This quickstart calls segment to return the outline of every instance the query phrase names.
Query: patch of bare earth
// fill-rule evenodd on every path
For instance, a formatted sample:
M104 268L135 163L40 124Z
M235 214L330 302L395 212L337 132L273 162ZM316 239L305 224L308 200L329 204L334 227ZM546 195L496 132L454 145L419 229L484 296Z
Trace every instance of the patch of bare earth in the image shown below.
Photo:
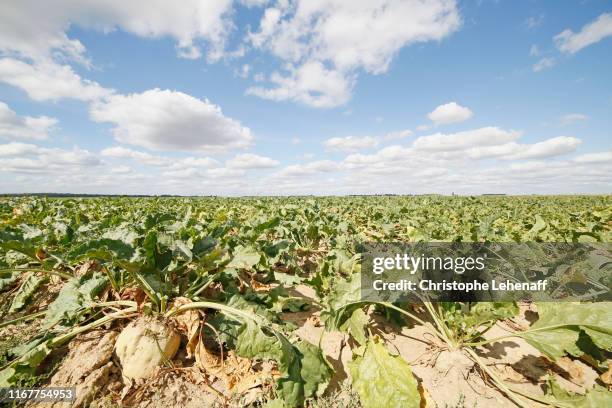
M370 314L372 327L385 341L390 352L403 357L411 366L414 374L419 381L427 406L442 407L461 405L468 407L517 407L514 403L495 387L488 377L465 351L449 350L433 333L431 326L395 327L380 316ZM536 396L543 396L548 375L553 375L559 384L568 391L583 393L592 387L598 375L592 368L580 361L565 358L553 363L543 357L539 351L520 338L511 337L476 349L477 353L489 368L514 388ZM300 326L294 333L301 338L315 344L321 344L322 351L334 368L335 374L327 393L334 392L345 379L350 378L348 363L352 357L351 346L348 336L338 331L325 332L317 310L309 313L287 313L282 317ZM530 324L525 315L529 315L529 307L523 305L516 323L501 322L486 333L485 338L491 339L507 334L513 330L525 330ZM544 406L530 400L531 406L538 407ZM309 298L314 295L304 289Z
M92 406L93 401L102 395L107 394L109 389L120 389L121 386L119 382L120 375L118 367L113 363L112 358L117 332L97 330L78 336L69 344L68 353L56 372L44 387L76 387L76 400L71 403L57 402L51 405L47 402L31 403L28 407L51 407L56 408L70 406L76 408Z

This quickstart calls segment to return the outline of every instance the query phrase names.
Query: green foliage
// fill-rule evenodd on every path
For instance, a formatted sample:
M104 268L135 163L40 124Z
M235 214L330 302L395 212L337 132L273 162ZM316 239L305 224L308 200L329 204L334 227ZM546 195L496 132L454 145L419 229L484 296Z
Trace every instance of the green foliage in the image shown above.
M204 336L219 336L224 348L233 349L243 357L275 360L281 374L272 406L298 406L312 403L326 388L332 372L319 347L291 337L292 326L283 321L283 314L306 310L312 304L321 308L326 329L346 332L360 345L350 369L363 406L418 406L420 398L408 363L389 354L379 339L368 336L368 303L361 302L359 244L366 242L405 242L428 241L467 242L525 242L525 248L512 262L528 265L542 255L532 242L611 242L612 208L609 196L535 197L395 197L171 198L86 198L55 199L24 197L0 198L0 292L18 309L26 309L40 290L39 274L31 274L17 291L13 290L21 269L33 268L53 273L65 280L62 289L45 313L44 336L35 337L13 352L18 361L0 372L1 384L14 384L30 377L54 345L53 339L101 315L93 307L99 294L110 285L116 294L137 286L144 290L153 304L148 310L164 311L176 297L213 301L257 316L262 321L246 323L229 314L206 312L206 322L216 329L204 328ZM523 337L551 357L586 354L602 365L610 348L611 319L595 305L556 304L557 311L540 306L540 320ZM481 341L483 333L498 320L516 315L514 303L448 303L434 307L447 334L458 344ZM595 277L600 287L610 286L610 275L606 257L593 256L582 266L601 272ZM297 285L309 285L319 297L313 302L298 295L290 289ZM96 261L96 268L84 272L79 268L88 261ZM386 307L387 317L399 311ZM580 278L579 268L573 274Z
M552 377L548 382L548 395L554 401L555 405L562 407L575 408L593 408L608 407L612 406L612 393L603 387L596 385L594 389L587 391L585 395L571 393L561 388L555 380Z
M456 343L460 344L478 339L482 333L490 328L499 320L512 317L518 314L518 306L513 302L486 302L474 303L452 302L444 302L439 304L442 318L449 331Z
M73 278L64 284L57 298L48 307L45 317L45 326L50 327L61 322L67 325L78 323L78 318L94 301L94 299L109 282L101 273L97 272L90 276L84 276L80 278Z
M283 375L278 381L277 393L285 402L289 406L300 406L306 398L321 394L327 387L332 371L322 354L320 349L306 342L301 342L294 345L282 335L274 330L268 336L260 326L252 322L248 322L243 325L238 334L236 345L236 353L243 357L277 361L279 369Z
M521 334L529 343L551 358L556 359L567 354L579 357L586 353L581 349L580 334L588 337L597 348L608 351L612 351L612 316L609 303L538 303L537 307L539 318L530 328L527 332Z
M419 408L421 400L417 382L413 375L409 364L399 356L392 356L378 338L374 337L362 348L357 350L353 360L349 365L353 387L358 393L364 408L381 408L385 407L410 408Z
M39 287L47 281L47 278L43 276L38 276L34 274L29 274L27 278L23 282L14 297L9 309L9 313L13 313L19 311L23 309Z

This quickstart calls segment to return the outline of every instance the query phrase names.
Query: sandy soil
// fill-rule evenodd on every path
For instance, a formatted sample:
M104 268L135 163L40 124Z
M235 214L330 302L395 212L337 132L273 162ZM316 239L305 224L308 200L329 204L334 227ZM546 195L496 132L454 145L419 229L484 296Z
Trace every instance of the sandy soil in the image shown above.
M120 368L113 350L118 332L113 330L98 330L80 336L71 342L66 357L47 385L52 386L72 385L77 387L78 398L73 407L104 407L123 406L144 408L155 407L198 407L225 404L224 406L242 406L261 399L267 385L264 374L270 375L275 368L257 366L248 360L230 356L224 364L209 359L213 355L187 356L184 343L171 368L159 368L152 378L135 383L127 383L121 377ZM434 335L429 324L397 327L370 311L371 331L384 339L390 352L401 356L410 363L425 398L424 407L516 407L514 403L495 387L465 351L448 349ZM534 395L543 395L547 376L552 374L563 388L581 394L592 387L598 375L593 369L580 361L564 358L553 364L521 338L509 338L477 348L477 353L496 374L515 388ZM320 312L315 306L306 311L283 314L282 318L298 327L292 334L314 344L320 344L325 355L336 371L326 394L338 392L343 381L350 377L348 363L352 357L351 348L357 346L348 336L338 331L325 332L319 318ZM486 334L487 339L502 336L510 331L527 328L530 324L527 318L533 311L523 304L520 316L510 321L500 322ZM291 293L311 301L316 298L312 288L299 284ZM54 408L66 406L71 404L55 404Z

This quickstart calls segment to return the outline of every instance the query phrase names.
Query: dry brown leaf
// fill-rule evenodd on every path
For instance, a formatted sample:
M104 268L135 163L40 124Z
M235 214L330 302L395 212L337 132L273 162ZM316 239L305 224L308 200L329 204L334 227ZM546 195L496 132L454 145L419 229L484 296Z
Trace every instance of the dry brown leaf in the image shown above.
M608 386L612 386L612 360L608 360L608 370L600 376L601 380Z
M202 369L208 372L212 372L214 374L218 374L216 369L220 367L222 362L220 358L215 355L207 350L203 342L198 338L198 339L195 349L195 356L196 364Z
M197 352L196 350L199 344L200 326L200 312L197 310L187 310L173 317L173 319L179 332L187 337L187 343L186 347L187 357L192 358L195 354L197 359ZM173 303L173 309L187 304L192 303L190 299L183 297L177 297Z
M122 290L120 296L120 300L131 300L136 302L139 310L141 310L141 306L145 301L147 297L146 296L145 292L141 289L137 287L129 287Z
M251 276L250 284L253 290L257 292L265 292L269 291L272 287L272 285L260 283Z
M35 253L36 258L41 261L42 261L48 257L48 253L42 248L38 248Z
M585 376L584 368L582 367L571 359L567 357L562 357L555 360L556 365L563 369L568 374L571 381L579 385L584 386Z
M94 260L90 260L92 261L87 261L84 263L80 265L75 268L74 273L76 277L80 277L90 272L91 271L99 271L101 268L100 264L96 261Z
M420 408L436 408L437 405L429 393L424 387L422 383L419 383L418 388L419 393L421 397L420 406Z

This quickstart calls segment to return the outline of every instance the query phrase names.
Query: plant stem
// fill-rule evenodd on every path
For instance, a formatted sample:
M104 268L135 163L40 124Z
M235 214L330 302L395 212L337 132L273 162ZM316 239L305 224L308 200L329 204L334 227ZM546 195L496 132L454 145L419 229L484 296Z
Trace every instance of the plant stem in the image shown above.
M190 303L174 308L164 314L166 317L170 317L188 310L207 308L218 310L235 316L241 317L244 319L253 321L257 323L261 323L261 319L257 316L226 305L214 302L209 302L204 301L200 302L194 302Z
M28 315L24 316L8 321L0 323L0 328L2 328L23 321L31 320L40 316L44 315L47 311L41 311Z
M425 307L426 307L435 323L438 327L438 329L443 336L442 339L450 346L454 348L456 347L456 343L451 339L451 334L447 331L447 327L442 321L435 310L431 302L424 302Z
M501 336L493 338L494 339L489 339L478 342L472 342L464 343L465 346L469 346L474 347L480 346L498 341L504 339L512 337L520 337L520 335L516 333L512 333L510 334Z
M137 307L129 307L120 311L111 313L89 324L82 326L80 326L63 335L57 337L51 340L50 347L55 347L60 346L71 339L79 334L100 326L109 322L113 320L122 318L132 313L137 311Z
M520 332L516 332L491 339L485 340L479 342L471 343L464 343L465 345L473 347L495 342L506 338L515 337L522 337L526 334L538 332L543 331L552 330L567 327L573 327L578 326L575 324L560 324L556 325L553 325L535 328L536 329L530 329ZM603 329L607 334L612 334L612 330ZM593 328L599 331L602 331L601 327L594 326ZM590 325L581 325L580 326L589 328Z
M0 269L0 273L5 272L35 272L46 273L56 275L61 277L65 279L70 279L75 277L67 273L53 270L49 270L32 268L9 268L7 269Z
M479 366L489 375L498 388L507 396L521 408L530 408L528 404L520 398L489 368L472 349L466 347L465 349Z

